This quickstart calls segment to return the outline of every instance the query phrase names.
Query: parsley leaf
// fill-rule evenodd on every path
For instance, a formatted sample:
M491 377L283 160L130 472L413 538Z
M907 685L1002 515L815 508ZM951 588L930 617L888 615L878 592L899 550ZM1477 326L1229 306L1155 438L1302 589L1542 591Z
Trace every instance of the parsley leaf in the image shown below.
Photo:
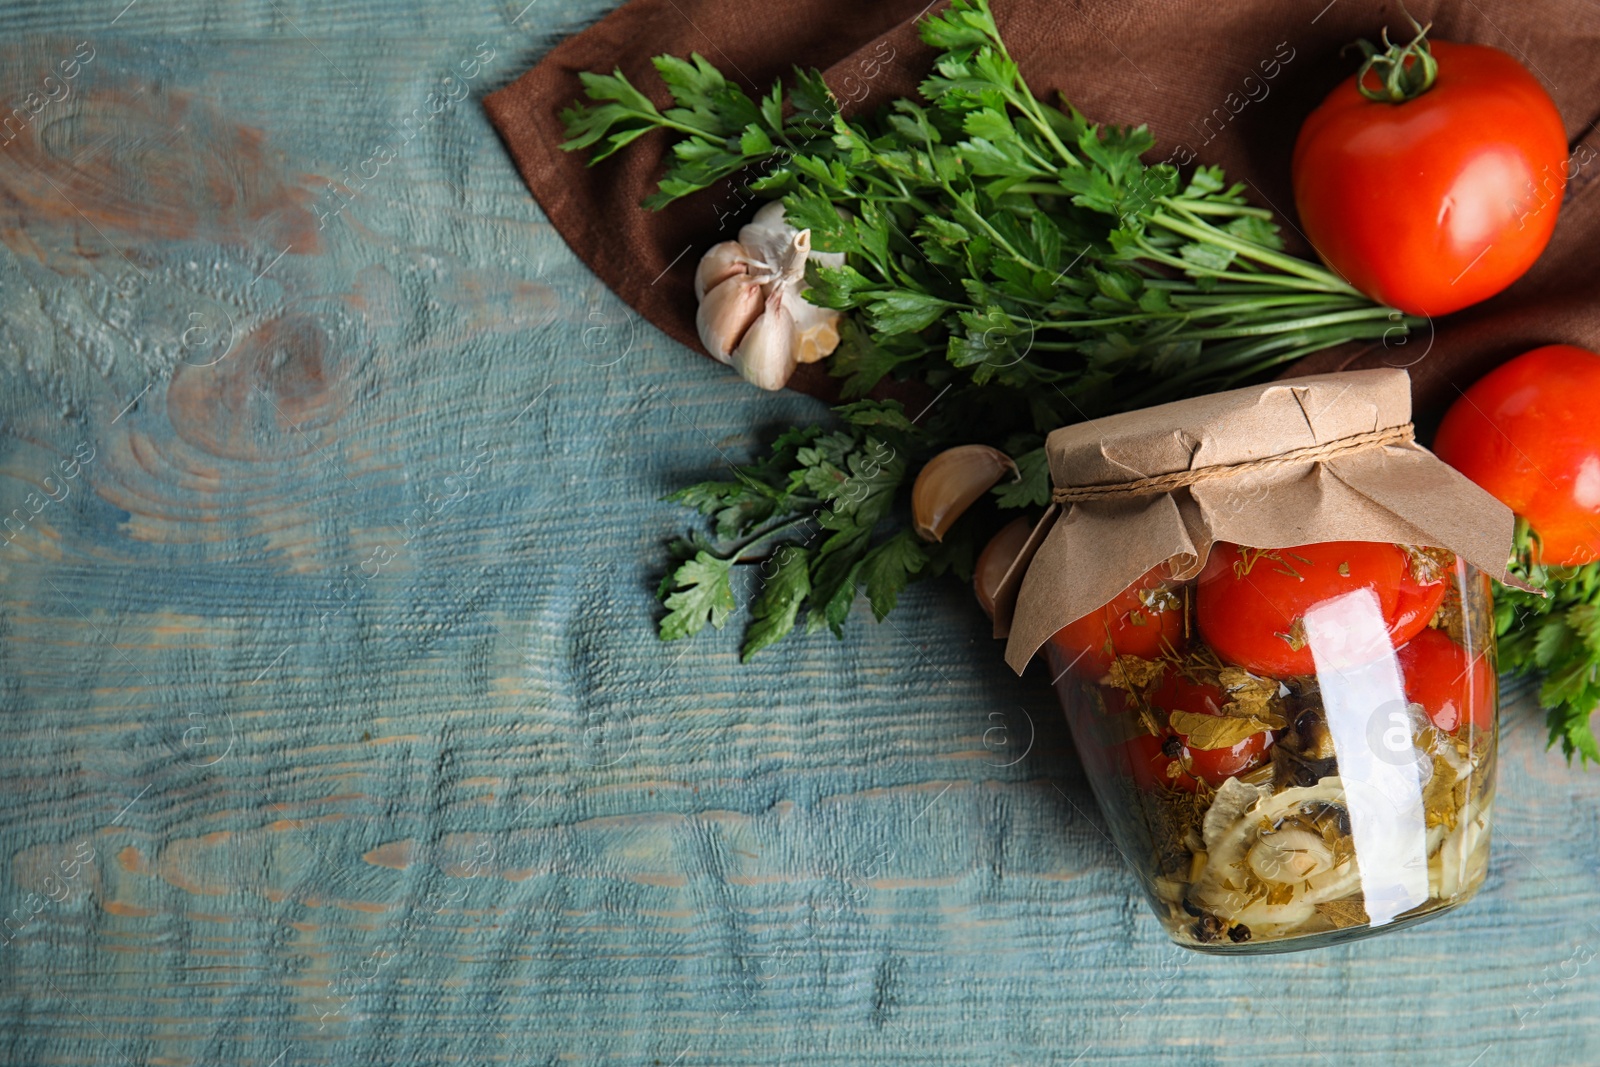
M660 636L665 642L698 634L708 622L720 630L736 605L730 582L731 559L722 559L702 550L675 570L663 584L663 588L672 590L662 601L669 611L660 623Z
M1015 460L1018 470L1018 477L1014 480L1003 480L991 490L1001 508L1043 507L1050 502L1050 478L1048 462L1043 446L1018 454Z
M921 543L908 531L902 531L865 555L861 563L860 578L876 619L880 621L896 606L898 595L927 562L928 556Z
M778 548L764 566L771 565L771 574L767 577L762 591L752 608L753 622L747 631L741 657L746 662L757 653L775 643L794 628L798 611L811 591L810 554L807 549L784 544Z

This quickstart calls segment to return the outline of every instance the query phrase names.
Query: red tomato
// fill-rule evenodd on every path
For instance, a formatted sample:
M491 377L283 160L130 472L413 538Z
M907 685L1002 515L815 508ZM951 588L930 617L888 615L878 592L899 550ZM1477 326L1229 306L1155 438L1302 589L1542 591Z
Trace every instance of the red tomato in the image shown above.
M1126 751L1136 783L1142 788L1153 790L1161 787L1196 792L1199 786L1197 779L1183 768L1183 756L1188 755L1190 768L1212 787L1220 786L1227 778L1245 773L1263 762L1272 742L1270 731L1251 736L1228 749L1192 749L1183 744L1182 735L1173 734L1161 737L1146 734L1135 737L1126 743ZM1178 754L1169 757L1168 750Z
M1497 682L1486 653L1469 663L1467 652L1440 629L1426 629L1398 651L1398 658L1407 698L1422 705L1433 724L1440 730L1452 733L1469 720L1475 730L1488 731L1493 725Z
M1183 613L1181 595L1170 594L1174 584L1164 577L1165 568L1158 565L1106 605L1061 629L1051 638L1069 665L1082 677L1095 680L1106 674L1115 656L1123 654L1156 659L1169 647L1176 649L1181 646L1183 635Z
M1172 738L1143 734L1126 741L1126 751L1135 781L1141 788L1152 791L1161 788L1181 789L1190 792L1198 791L1198 781L1181 769L1180 759L1166 756L1164 746ZM1181 741L1171 750L1182 753ZM1174 764L1180 765L1175 772L1171 770Z
M1445 598L1451 581L1442 573L1431 583L1423 583L1418 580L1409 563L1399 587L1394 622L1390 630L1392 643L1398 648L1425 629ZM1456 573L1462 569L1458 560Z
M1207 750L1188 747L1185 735L1175 731L1164 737L1142 735L1127 742L1127 751L1135 779L1143 788L1152 789L1161 786L1194 792L1198 790L1197 775L1214 788L1230 777L1244 773L1263 762L1273 741L1272 732L1265 731L1251 736L1229 748ZM1219 687L1194 683L1170 671L1165 679L1150 694L1151 705L1169 712L1178 710L1217 716L1226 700ZM1186 755L1189 769L1184 769Z
M1204 778L1213 787L1221 785L1229 777L1242 774L1262 763L1272 742L1271 731L1267 731L1250 736L1232 747L1206 750L1185 747L1193 772Z
M1222 708L1227 702L1221 689L1216 686L1193 682L1169 667L1161 681L1150 693L1149 699L1154 706L1168 712L1178 710L1211 715L1220 714Z
M1305 644L1301 621L1306 611L1322 602L1363 587L1375 591L1385 620L1394 625L1401 581L1408 567L1403 551L1393 544L1376 542L1330 542L1264 551L1221 542L1217 543L1196 585L1196 619L1201 635L1224 660L1262 675L1280 677L1315 673L1311 648Z
M1542 561L1551 565L1581 565L1600 558L1600 422L1594 415L1595 398L1600 396L1600 355L1569 345L1552 345L1531 350L1498 367L1466 390L1447 412L1434 442L1435 453L1526 519L1541 538Z
M1291 162L1295 197L1305 235L1327 264L1368 296L1412 314L1441 315L1470 305L1501 291L1526 272L1545 247L1554 228L1567 177L1567 135L1558 109L1535 77L1506 52L1482 45L1430 42L1438 73L1432 87L1401 103L1372 101L1360 93L1355 75L1340 84L1303 123ZM1366 84L1375 87L1381 80L1368 73Z

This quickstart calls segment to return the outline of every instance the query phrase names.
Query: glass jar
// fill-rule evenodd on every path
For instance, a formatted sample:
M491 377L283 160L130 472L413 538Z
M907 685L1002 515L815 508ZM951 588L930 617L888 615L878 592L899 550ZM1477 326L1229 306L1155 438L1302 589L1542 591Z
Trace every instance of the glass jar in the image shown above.
M1044 648L1076 744L1117 846L1133 865L1170 938L1184 947L1212 953L1287 952L1349 940L1433 918L1470 898L1484 879L1488 861L1496 734L1496 675L1490 586L1487 578L1448 550L1371 541L1336 541L1261 550L1219 540L1194 579L1175 582L1158 566L1109 603L1058 630Z

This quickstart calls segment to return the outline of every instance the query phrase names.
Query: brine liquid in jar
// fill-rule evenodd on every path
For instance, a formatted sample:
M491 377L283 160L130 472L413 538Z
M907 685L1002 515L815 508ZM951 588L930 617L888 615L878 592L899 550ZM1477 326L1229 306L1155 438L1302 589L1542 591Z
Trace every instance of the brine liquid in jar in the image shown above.
M1315 947L1430 918L1472 896L1487 872L1496 731L1496 675L1489 579L1444 549L1348 540L1266 550L1217 542L1199 576L1180 583L1153 569L1108 604L1059 630L1046 646L1047 659L1093 789L1122 851L1131 861L1173 941L1206 952L1262 952Z

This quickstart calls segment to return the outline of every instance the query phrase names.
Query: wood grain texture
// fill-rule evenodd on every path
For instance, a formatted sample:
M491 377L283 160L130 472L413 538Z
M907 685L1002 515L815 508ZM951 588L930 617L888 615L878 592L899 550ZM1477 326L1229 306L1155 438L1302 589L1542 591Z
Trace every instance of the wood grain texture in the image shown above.
M820 413L804 398L759 395L636 321L552 235L474 103L611 0L502 5L227 3L110 5L27 0L0 17L0 90L14 108L86 40L95 54L0 156L0 513L13 519L0 536L0 1060L8 1064L1391 1064L1585 1064L1600 1047L1597 899L1599 782L1547 754L1526 693L1507 711L1493 870L1476 902L1418 930L1299 956L1213 960L1167 946L1106 837L1047 690L1009 675L961 589L927 585L883 625L853 618L850 642L804 638L741 668L733 630L675 647L653 637L659 545L684 519L660 494L754 448L766 427ZM494 51L461 99L423 122L415 109L483 41Z

